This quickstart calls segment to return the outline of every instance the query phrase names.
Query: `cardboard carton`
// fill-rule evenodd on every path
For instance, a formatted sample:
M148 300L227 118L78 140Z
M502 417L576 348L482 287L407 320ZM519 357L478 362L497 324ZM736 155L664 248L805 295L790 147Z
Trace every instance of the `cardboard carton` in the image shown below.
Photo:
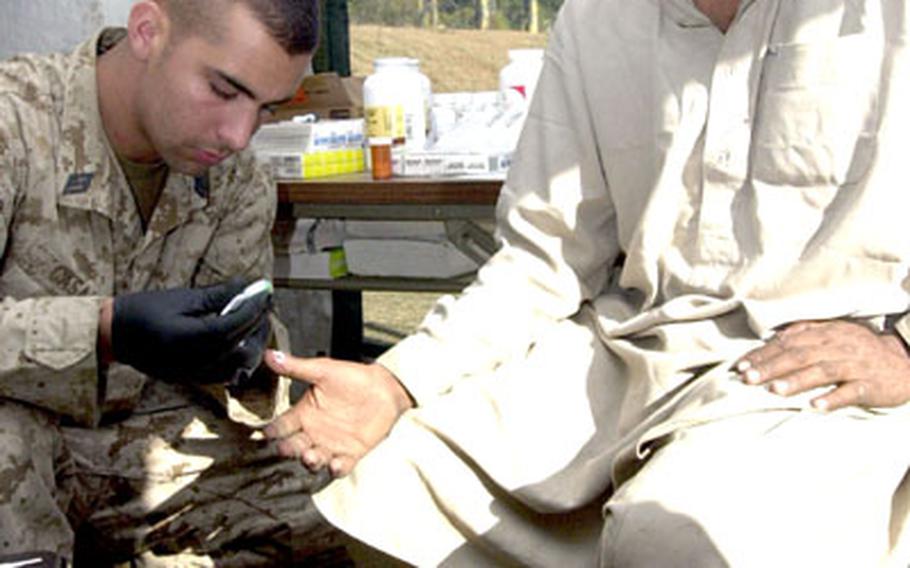
M276 111L273 121L289 120L295 116L310 114L314 114L320 119L338 119L357 118L363 116L363 77L340 77L337 73L331 72L312 75L305 77L293 100L282 106Z
M262 162L268 164L274 177L281 180L290 180L309 179L351 173L357 173L365 171L365 158L363 148L347 149L326 150L311 152L297 152L289 150L279 151L270 151L257 153L257 158Z
M399 156L393 156L393 174L400 176L435 177L476 175L503 178L511 164L512 152L496 152L490 153L468 152L447 152L430 150L430 151L404 153Z

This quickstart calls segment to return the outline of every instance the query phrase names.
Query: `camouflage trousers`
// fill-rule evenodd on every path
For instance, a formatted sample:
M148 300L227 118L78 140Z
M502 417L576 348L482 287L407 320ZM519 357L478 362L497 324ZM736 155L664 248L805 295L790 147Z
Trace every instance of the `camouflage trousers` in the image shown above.
M337 534L323 520L311 503L310 494L328 480L312 474L297 462L278 458L272 446L261 440L251 428L230 421L214 409L201 406L192 396L169 385L157 385L158 396L145 397L140 409L122 421L96 429L64 427L43 411L0 398L0 555L48 550L72 561L75 552L77 565L103 566L126 562L142 565L190 566L289 566L306 553L328 548Z

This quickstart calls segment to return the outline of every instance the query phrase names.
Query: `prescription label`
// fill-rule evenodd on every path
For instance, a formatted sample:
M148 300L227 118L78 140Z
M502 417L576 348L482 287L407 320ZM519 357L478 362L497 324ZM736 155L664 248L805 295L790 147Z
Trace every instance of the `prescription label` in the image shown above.
M389 106L371 106L365 108L366 132L368 138L379 137L397 139L404 139L406 134L405 110L403 105L391 105Z

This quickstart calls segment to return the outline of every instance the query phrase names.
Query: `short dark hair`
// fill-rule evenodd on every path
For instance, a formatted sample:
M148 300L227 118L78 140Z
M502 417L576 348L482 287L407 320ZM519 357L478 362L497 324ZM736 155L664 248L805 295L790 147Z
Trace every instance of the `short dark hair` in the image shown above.
M246 2L252 11L268 30L272 36L285 50L289 55L297 55L314 52L318 44L319 34L319 0L238 0Z
M219 33L217 13L227 5L234 3L243 3L265 27L278 44L290 55L300 55L314 52L318 44L319 36L319 0L157 0L160 4L164 5L171 15L176 27L185 32L215 34Z

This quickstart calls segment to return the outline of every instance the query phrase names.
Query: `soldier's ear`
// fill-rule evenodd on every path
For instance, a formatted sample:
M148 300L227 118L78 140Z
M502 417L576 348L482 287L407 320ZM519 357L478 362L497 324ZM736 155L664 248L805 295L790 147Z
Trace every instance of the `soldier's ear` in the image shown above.
M134 4L131 9L127 25L128 37L131 49L135 57L142 61L147 61L163 50L167 37L170 23L166 12L162 5L153 0L142 0Z

